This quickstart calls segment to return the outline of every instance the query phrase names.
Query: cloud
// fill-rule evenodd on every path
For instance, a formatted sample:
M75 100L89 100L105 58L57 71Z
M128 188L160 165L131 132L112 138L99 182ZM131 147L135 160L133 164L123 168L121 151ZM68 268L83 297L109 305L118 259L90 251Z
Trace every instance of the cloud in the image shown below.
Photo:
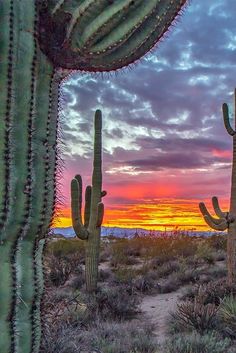
M234 10L236 0L207 0L200 2L192 2L186 9L184 14L157 48L131 70L124 70L116 75L112 74L96 75L75 73L64 83L62 91L62 126L64 134L66 169L64 180L65 190L68 190L69 179L76 169L82 170L87 180L91 174L93 139L93 116L96 109L103 109L103 140L104 152L103 159L104 181L114 192L120 183L124 185L133 185L137 188L144 183L148 184L144 196L149 197L148 187L153 191L153 184L173 186L172 191L174 195L189 197L195 196L201 198L216 190L224 197L228 196L228 187L222 188L222 182L229 184L232 139L224 129L221 107L223 102L229 103L231 114L233 110L233 90L236 85L236 26ZM125 195L118 201L118 194L112 201L125 203Z

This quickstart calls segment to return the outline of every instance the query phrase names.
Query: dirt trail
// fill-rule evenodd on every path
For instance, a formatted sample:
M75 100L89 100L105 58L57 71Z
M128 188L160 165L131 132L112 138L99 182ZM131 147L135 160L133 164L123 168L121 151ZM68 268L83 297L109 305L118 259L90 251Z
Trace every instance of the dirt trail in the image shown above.
M163 294L158 294L154 296L145 296L142 301L141 306L142 313L140 314L144 320L148 320L149 322L153 323L155 327L154 332L159 343L163 343L167 335L168 325L168 321L169 313L175 311L179 298L181 295L182 290L181 289L175 292Z

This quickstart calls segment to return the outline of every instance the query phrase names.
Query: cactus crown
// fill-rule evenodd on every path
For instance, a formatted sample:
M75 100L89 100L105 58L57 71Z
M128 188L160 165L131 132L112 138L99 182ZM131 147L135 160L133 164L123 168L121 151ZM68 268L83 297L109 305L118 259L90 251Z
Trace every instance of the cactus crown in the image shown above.
M117 69L132 63L141 57L151 49L161 38L167 30L187 0L76 0L72 1L60 0L48 0L45 6L42 0L39 8L40 16L40 42L42 50L46 53L55 66L62 67L66 69L70 69L92 71L108 71Z

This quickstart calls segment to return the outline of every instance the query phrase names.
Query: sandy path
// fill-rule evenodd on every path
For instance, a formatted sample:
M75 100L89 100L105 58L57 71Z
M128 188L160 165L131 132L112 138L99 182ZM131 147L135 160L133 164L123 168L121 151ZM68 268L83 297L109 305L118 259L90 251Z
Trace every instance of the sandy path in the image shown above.
M181 289L175 292L163 294L158 294L154 296L145 296L140 306L142 313L141 315L143 319L148 321L152 323L155 327L154 332L159 343L163 343L167 335L168 325L168 321L169 313L175 311L180 295L181 297Z

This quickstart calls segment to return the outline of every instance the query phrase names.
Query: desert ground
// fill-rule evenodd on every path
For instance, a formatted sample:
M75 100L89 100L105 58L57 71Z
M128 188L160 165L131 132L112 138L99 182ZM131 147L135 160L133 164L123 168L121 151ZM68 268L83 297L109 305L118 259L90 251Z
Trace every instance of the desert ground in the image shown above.
M236 353L236 286L228 286L226 279L226 235L214 235L208 238L188 236L180 233L169 236L151 237L138 236L132 239L120 239L108 236L102 239L100 262L98 291L94 294L86 294L84 275L84 242L77 239L59 239L48 242L45 258L45 269L46 281L43 305L43 343L41 353L213 353Z

